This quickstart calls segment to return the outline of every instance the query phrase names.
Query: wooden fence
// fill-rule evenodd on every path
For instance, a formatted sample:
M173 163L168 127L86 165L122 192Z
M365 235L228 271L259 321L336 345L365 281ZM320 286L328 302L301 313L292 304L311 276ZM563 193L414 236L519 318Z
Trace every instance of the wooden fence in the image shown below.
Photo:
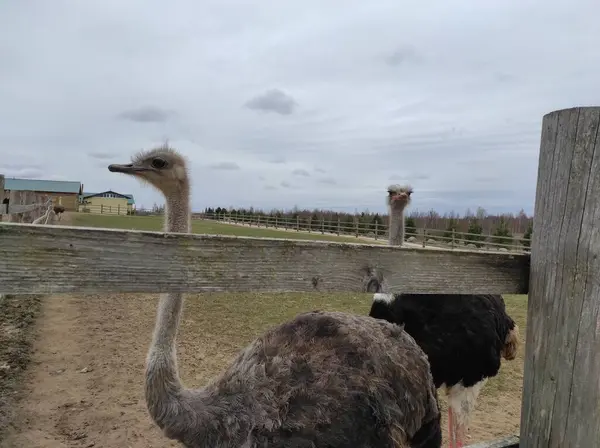
M224 224L246 226L285 231L291 231L327 235L335 235L354 236L359 241L379 241L387 243L388 234L387 225L378 223L370 224L356 220L354 224L350 224L337 220L333 221L322 218L303 222L298 218L279 218L267 216L245 215L238 213L223 213L219 214L193 213L192 220L201 220L217 221ZM490 232L475 233L461 232L454 229L416 228L407 227L405 235L408 246L434 247L455 250L494 250L516 252L528 252L532 240L525 235L497 235ZM137 208L133 214L126 213L125 207L84 205L79 207L79 213L85 213L111 215L145 216L150 215L162 217L162 213Z
M266 216L251 216L231 213L213 214L201 213L193 218L217 221L229 224L269 228L278 230L337 235L353 236L357 238L379 240L387 240L388 236L387 225L362 223L357 220L353 225L339 221L331 221L321 218L317 220L309 220L302 224L299 219L278 218ZM528 252L532 240L524 236L507 236L479 233L462 232L451 229L407 228L405 234L406 241L424 247L443 247L447 249L456 249L465 248L475 250L494 250L521 252Z
M534 220L534 235L531 254L464 252L358 244L184 234L16 224L0 224L0 293L63 293L253 291L272 292L296 291L323 292L344 291L365 292L366 280L374 273L387 284L389 292L448 293L529 293L525 364L520 436L477 445L497 448L600 447L600 170L600 142L595 140L600 126L600 107L587 107L555 111L543 117Z

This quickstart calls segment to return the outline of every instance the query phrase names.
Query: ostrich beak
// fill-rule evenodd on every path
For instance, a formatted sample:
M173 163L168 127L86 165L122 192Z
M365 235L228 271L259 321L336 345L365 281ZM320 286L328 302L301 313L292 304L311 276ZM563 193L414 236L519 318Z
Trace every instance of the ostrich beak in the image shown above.
M131 164L112 164L108 166L108 170L112 172L116 172L130 174L144 170L144 168L135 166L134 165L130 163Z

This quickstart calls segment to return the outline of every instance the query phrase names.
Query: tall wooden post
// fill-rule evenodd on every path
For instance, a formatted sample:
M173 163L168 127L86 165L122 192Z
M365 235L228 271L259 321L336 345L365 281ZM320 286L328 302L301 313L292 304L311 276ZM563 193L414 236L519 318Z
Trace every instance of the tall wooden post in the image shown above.
M520 438L520 448L567 448L600 447L600 134L600 107L582 107L551 112L543 117L531 254L530 286L527 319L525 366Z
M0 222L2 222L3 218L3 205L5 184L5 178L3 174L0 174Z

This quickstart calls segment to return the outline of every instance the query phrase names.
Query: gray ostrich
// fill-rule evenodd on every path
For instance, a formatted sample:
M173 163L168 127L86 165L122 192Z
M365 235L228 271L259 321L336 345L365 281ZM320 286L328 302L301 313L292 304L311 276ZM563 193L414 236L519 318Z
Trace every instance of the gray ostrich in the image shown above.
M468 424L478 396L488 378L497 375L503 358L509 360L516 358L519 342L518 326L506 312L502 295L438 294L393 294L375 293L369 316L401 325L427 353L436 387L445 389L448 399L449 448L460 448L464 446ZM389 227L389 245L402 245L404 240L404 210L410 203L413 190L410 186L393 185L388 187Z
M180 293L168 293L160 296L155 327L146 362L145 397L150 416L168 438L177 440L189 448L260 448L341 447L356 448L411 447L432 448L441 446L440 414L427 356L401 327L382 320L339 312L314 311L301 313L291 320L268 330L243 349L222 373L200 389L185 388L179 378L176 353L176 336L184 299ZM135 155L130 164L108 166L109 171L129 174L149 183L163 193L166 199L165 231L190 233L189 177L184 158L173 149L165 146Z
M403 185L396 184L388 186L387 206L388 204L389 218L388 225L389 229L388 240L390 246L399 246L403 245L405 233L404 209L411 203L411 196L413 192L413 188L409 185Z

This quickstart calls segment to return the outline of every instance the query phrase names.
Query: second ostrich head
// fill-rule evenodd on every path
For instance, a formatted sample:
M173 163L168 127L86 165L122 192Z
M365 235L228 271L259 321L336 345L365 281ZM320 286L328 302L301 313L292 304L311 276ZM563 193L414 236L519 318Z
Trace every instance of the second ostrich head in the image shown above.
M412 187L409 185L401 185L395 184L389 186L388 189L387 205L391 208L395 210L402 210L410 204L411 199L411 195L413 191Z
M130 175L153 186L163 193L166 199L165 221L165 230L171 232L189 232L190 222L186 217L189 213L189 191L190 187L186 159L176 151L165 145L146 151L142 151L134 155L130 164L112 164L107 168L112 172L118 172Z
M402 245L404 241L404 229L405 225L404 220L404 209L410 204L413 191L412 187L409 185L401 185L396 184L388 186L388 194L386 199L389 210L389 245Z

